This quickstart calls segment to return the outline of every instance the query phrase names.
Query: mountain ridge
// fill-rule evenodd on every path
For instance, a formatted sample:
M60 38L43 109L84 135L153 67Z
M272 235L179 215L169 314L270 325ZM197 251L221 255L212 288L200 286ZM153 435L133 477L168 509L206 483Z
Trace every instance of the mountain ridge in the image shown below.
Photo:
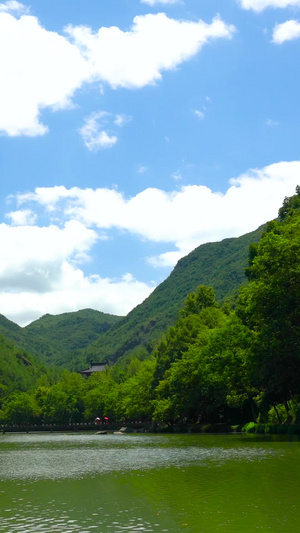
M240 237L228 238L218 242L203 244L178 261L172 272L150 295L147 299L136 307L125 317L100 339L92 344L84 350L87 359L95 357L99 360L109 359L113 362L125 355L132 354L134 350L138 349L138 356L145 356L151 351L153 344L178 317L186 296L191 292L195 291L200 284L213 286L217 299L220 303L226 298L233 298L237 293L239 287L247 282L244 271L248 263L249 246L251 242L258 242L265 227L265 224L255 230Z
M214 288L217 300L221 303L228 299L234 299L239 287L247 283L244 271L248 263L249 244L253 242L258 242L265 225L240 237L227 238L217 242L202 244L186 256L180 259L169 276L140 304L124 317L113 315L90 309L56 315L46 314L23 328L0 314L0 333L31 354L40 358L42 362L53 365L57 365L70 370L80 370L91 360L116 362L120 358L134 355L142 359L147 357L158 340L177 319L185 299L190 292L194 292L199 285L208 285Z

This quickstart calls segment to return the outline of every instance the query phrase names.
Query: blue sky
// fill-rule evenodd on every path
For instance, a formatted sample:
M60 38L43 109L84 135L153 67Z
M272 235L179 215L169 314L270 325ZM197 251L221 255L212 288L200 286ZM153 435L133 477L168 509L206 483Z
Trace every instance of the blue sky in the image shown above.
M0 262L0 312L22 326L46 313L56 314L89 307L114 314L125 315L167 277L179 259L201 244L241 235L275 217L284 197L293 194L299 181L300 0L86 0L80 3L69 0L34 0L22 3L13 0L0 3L0 170L1 174L0 231L2 244Z

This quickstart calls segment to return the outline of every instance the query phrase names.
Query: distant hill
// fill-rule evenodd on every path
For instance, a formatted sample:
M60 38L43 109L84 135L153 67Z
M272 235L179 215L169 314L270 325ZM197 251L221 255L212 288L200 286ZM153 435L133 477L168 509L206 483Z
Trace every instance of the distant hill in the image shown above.
M44 342L32 337L25 332L23 328L8 319L4 315L0 315L0 332L5 338L10 340L17 346L22 349L30 353L35 354L39 354L47 350L47 346Z
M25 327L23 332L31 338L39 339L48 344L48 351L43 353L44 358L47 362L72 369L86 363L82 358L81 351L104 334L115 324L121 319L121 317L104 313L90 309L84 309L84 310L56 315L47 314Z
M151 350L153 344L179 316L179 312L188 293L195 291L200 284L208 285L213 287L219 302L235 297L240 286L247 283L244 271L248 263L249 243L258 242L265 226L261 226L257 230L240 237L227 239L220 242L210 243L202 245L180 260L168 278L156 288L152 294L125 317L115 324L108 332L85 349L84 353L87 359L96 359L100 361L107 358L113 363L121 357L135 353L143 357Z
M0 315L0 334L13 341L16 346L36 356L45 363L64 367L72 370L85 364L85 357L81 355L81 350L103 335L114 324L121 319L119 317L90 309L86 309L77 312L65 313L58 315L51 315L47 314L24 328L22 328L2 315Z
M200 284L213 286L218 301L223 303L225 299L234 299L240 286L247 282L244 272L248 262L249 243L259 241L264 225L255 231L238 238L226 239L220 242L210 243L202 245L180 260L168 278L156 288L152 294L125 317L114 316L90 309L56 315L46 315L23 328L0 315L0 332L6 339L10 339L18 348L38 357L42 362L76 371L85 366L90 360L103 361L107 359L113 363L122 357L134 354L141 358L147 357L156 342L177 319L186 297L189 293L195 291Z

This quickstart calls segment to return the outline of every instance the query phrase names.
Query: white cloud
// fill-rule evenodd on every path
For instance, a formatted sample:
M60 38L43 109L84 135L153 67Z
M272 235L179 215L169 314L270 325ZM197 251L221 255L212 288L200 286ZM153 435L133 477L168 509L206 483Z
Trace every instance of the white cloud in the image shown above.
M182 175L180 171L181 170L177 170L171 174L171 177L176 181L180 181L182 179Z
M279 124L279 122L271 119L267 119L265 122L266 125L271 127L272 126L278 126Z
M136 305L149 295L153 287L138 281L128 274L117 280L106 278L102 278L98 275L86 276L79 265L88 260L88 253L93 245L98 239L96 232L73 220L68 222L62 228L52 225L45 227L30 226L15 227L0 223L0 237L3 247L0 253L0 273L1 313L19 324L24 325L46 313L57 313L77 310L88 307L120 315L126 314Z
M141 3L146 4L152 7L159 4L162 5L171 5L184 3L180 0L141 0Z
M143 174L148 171L148 167L143 165L141 165L138 167L138 171L136 171L140 174Z
M47 31L41 27L37 19L31 16L22 16L19 20L7 12L0 12L0 70L1 74L0 95L0 130L11 136L24 135L31 136L42 135L49 131L47 127L40 122L40 111L47 107L63 107L67 106L74 92L89 76L88 65L78 50L63 37L56 33Z
M90 28L81 26L67 26L64 35L46 30L34 16L24 15L18 18L22 5L16 2L6 2L0 10L0 70L1 74L0 95L0 130L10 136L24 135L31 136L44 135L49 130L41 121L41 113L45 108L58 109L70 108L75 91L85 83L99 82L101 88L104 82L113 87L139 88L160 80L163 71L173 69L199 52L204 44L219 38L231 38L234 32L234 27L225 23L217 16L210 25L200 20L196 22L174 20L161 13L135 17L130 31L123 31L116 27L102 27L95 34ZM103 143L110 141L104 134ZM12 9L16 15L11 14Z
M85 276L82 270L75 268L68 263L63 263L61 267L60 277L54 289L43 292L34 292L30 290L12 291L6 291L1 294L1 313L11 320L23 326L47 313L56 314L75 311L86 308L91 308L112 314L125 315L133 308L147 298L154 287L138 281L131 276L126 275L118 280L93 276Z
M88 276L84 272L84 266L93 252L93 245L112 230L120 230L120 237L124 230L145 240L165 244L165 252L156 257L145 258L152 266L170 268L182 257L201 244L241 235L276 217L284 197L292 195L299 181L300 161L275 163L262 169L251 170L235 179L230 180L228 190L222 194L200 185L190 185L169 193L158 189L147 189L129 199L116 190L68 188L63 186L50 188L42 187L31 193L19 195L16 199L19 206L24 206L24 210L12 211L9 215L12 221L22 217L13 213L21 212L31 214L38 210L43 216L43 221L49 216L49 225L43 227L23 225L19 227L0 223L0 273L1 313L20 324L25 324L47 312L57 313L90 307L115 314L125 314L148 296L153 289L152 283L143 283L127 274L118 279L102 278L99 272ZM28 222L24 214L24 225Z
M284 197L293 194L299 179L300 161L275 163L262 169L252 170L230 181L230 186L225 194L214 192L206 186L190 185L171 192L151 188L145 190L133 197L127 198L119 191L107 189L86 189L58 187L50 188L37 188L34 194L19 196L19 202L24 203L34 201L43 206L50 208L50 212L55 214L56 206L60 208L62 201L65 216L71 220L75 219L88 227L108 230L114 228L125 230L147 240L162 243L173 243L182 256L204 242L215 241L230 236L237 236L252 230L267 220L275 217ZM155 217L152 216L155 208Z
M114 124L119 127L123 127L124 125L132 120L132 117L129 116L124 114L117 114L114 120Z
M37 215L34 213L29 209L24 209L26 210L19 210L11 212L6 215L6 218L10 219L12 225L17 226L34 225L37 219Z
M83 139L85 146L91 151L97 151L100 149L105 149L110 148L115 145L118 139L116 135L113 134L102 128L107 125L111 118L111 114L101 111L99 112L93 112L87 119L86 117L84 125L79 131L79 132ZM120 118L120 115L116 116Z
M15 0L11 0L0 4L0 12L14 12L18 14L22 14L29 13L29 8L21 3Z
M166 267L168 268L172 267L181 259L183 255L182 252L178 251L173 251L169 252L166 252L158 256L149 257L147 258L147 262L151 265L156 268L162 268Z
M195 109L194 112L194 113L197 117L198 118L201 120L203 120L205 118L205 114L204 111L199 110Z
M9 213L7 213L6 218L10 219L12 225L15 226L32 226L36 223L37 219L37 215L30 210L32 209L22 209L24 210L12 211Z
M279 8L296 7L300 7L300 0L237 0L240 6L244 9L249 10L251 9L257 12L261 12L265 9L270 8Z
M89 250L98 238L96 232L75 220L70 220L61 228L52 224L44 227L32 226L12 226L5 224L0 224L0 241L5 244L1 252L0 271L0 287L11 287L10 280L14 288L30 288L37 291L42 287L51 288L52 284L60 275L61 264L68 260L75 263L87 260ZM39 280L44 280L40 284Z
M175 20L167 17L164 13L135 16L131 31L125 32L116 27L110 28L102 28L95 34L90 28L69 26L66 30L69 36L80 50L87 60L95 78L105 81L113 87L140 88L161 79L161 71L173 69L200 51L204 44L218 38L231 38L235 30L234 26L225 24L220 17L215 17L210 25L201 20L197 22Z
M295 20L289 20L284 23L276 25L273 30L273 35L272 42L278 44L282 44L283 42L300 38L300 22Z
M84 125L80 128L79 132L83 139L85 146L91 151L96 151L113 147L117 143L118 139L114 131L114 126L121 128L128 122L132 121L132 117L124 114L118 114L116 115L103 111L93 112L90 116L85 119Z

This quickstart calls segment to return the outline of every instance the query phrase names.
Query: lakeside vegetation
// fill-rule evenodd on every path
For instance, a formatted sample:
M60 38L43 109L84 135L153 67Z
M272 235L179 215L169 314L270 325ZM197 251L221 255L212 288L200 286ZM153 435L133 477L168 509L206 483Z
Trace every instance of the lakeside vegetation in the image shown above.
M189 426L194 429L214 427L218 424L241 427L248 423L244 430L275 432L274 428L300 423L300 186L295 195L284 200L277 219L268 223L257 242L249 243L249 263L246 269L246 283L238 290L238 297L227 300L219 295L217 300L214 288L201 283L185 298L174 325L166 329L154 346L149 343L147 347L137 344L133 353L128 354L126 350L113 365L86 380L78 374L65 370L58 372L18 349L11 341L1 338L0 395L0 422L5 423L53 423L64 424L90 421L97 417L123 422L127 420L153 423L166 428ZM58 320L46 318L40 320L41 329L48 327L49 338L56 343L60 336ZM116 334L127 319L118 319L106 335ZM37 322L28 329L37 331ZM143 303L136 312L142 313Z

